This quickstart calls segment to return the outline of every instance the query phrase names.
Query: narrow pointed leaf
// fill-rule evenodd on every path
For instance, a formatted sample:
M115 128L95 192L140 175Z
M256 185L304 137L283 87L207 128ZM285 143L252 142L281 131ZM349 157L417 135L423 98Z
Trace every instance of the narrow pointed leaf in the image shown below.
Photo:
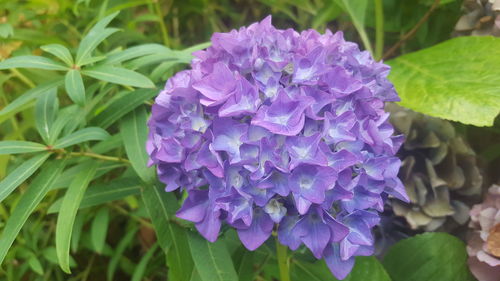
M18 98L11 102L3 108L0 112L0 116L2 116L17 111L25 105L31 101L39 96L44 94L52 90L62 84L62 79L56 79L56 80L43 84L39 85L36 87L28 91L23 94Z
M229 281L238 280L238 278L228 251L223 241L219 240L214 243L212 243L203 238L199 235L194 233L189 233L189 247L191 251L197 271L203 281Z
M110 28L105 27L119 14L116 12L102 19L98 22L96 24L82 40L78 48L76 58L76 64L79 65L83 59L85 59L90 56L93 50L104 40L112 34L119 30L118 29Z
M112 281L117 267L121 258L122 258L123 254L127 248L131 246L131 242L135 237L135 235L137 231L137 229L132 229L134 230L128 230L125 235L120 241L115 249L112 257L111 258L107 267L107 272L106 276L108 281Z
M150 79L143 75L137 72L124 68L106 65L102 65L94 67L88 68L82 71L83 74L94 78L100 80L117 84L130 86L144 88L153 88L155 85Z
M76 103L76 104L83 105L85 104L85 89L82 77L80 73L80 71L76 70L72 70L68 71L65 76L65 87L68 94L72 101Z
M142 281L146 270L146 268L149 262L158 248L158 244L156 242L146 253L141 259L139 263L134 270L131 281Z
M103 140L109 137L109 134L104 130L100 128L96 127L88 127L75 132L71 134L60 139L55 143L54 148L64 148L69 146L87 141L96 140Z
M173 51L168 48L159 44L142 44L144 45L135 46L119 52L115 54L111 55L106 59L105 64L117 64L128 60L147 55L159 53L168 53Z
M144 107L139 107L130 113L124 118L120 128L120 131L128 158L131 162L133 168L141 179L146 182L153 182L155 178L154 169L147 167L148 158L145 147L147 136L147 113Z
M187 231L176 224L172 222L176 212L179 207L177 200L173 194L165 192L160 186L150 185L144 188L142 192L142 197L155 229L159 243L165 253L167 253L167 263L170 273L174 280L189 281L193 267L193 263L191 253L187 250L189 246L187 238Z
M10 58L0 62L0 70L14 68L31 68L49 70L63 71L68 70L68 67L60 64L48 58L43 57L39 56L25 55L27 56L19 56Z
M42 46L41 47L42 50L51 54L55 56L61 60L69 66L73 66L73 59L71 54L69 50L64 46L60 44L51 44Z
M70 247L73 227L78 208L88 185L92 179L96 172L97 165L91 161L89 161L83 165L81 171L76 176L68 188L64 197L57 221L56 232L56 246L57 254L60 266L66 273L70 273Z
M47 159L50 155L50 153L41 153L26 161L20 165L15 169L8 174L0 183L0 203L8 196L22 183L34 173Z
M141 186L141 182L135 177L131 178L126 178L110 181L112 182L107 183L92 185L88 187L79 206L80 209L95 206L109 202L125 198L127 196L140 194ZM59 212L61 208L62 200L58 200L52 204L48 210L48 214L57 213Z
M49 135L49 139L47 143L49 145L53 145L54 143L58 138L61 132L65 126L68 122L72 121L72 119L77 113L79 109L79 105L71 105L65 107L59 111L58 115L52 125L50 129Z
M109 210L106 208L101 208L96 215L92 223L91 228L91 237L92 245L95 251L101 254L104 248L108 229L109 221Z
M45 145L33 142L25 141L0 141L0 155L5 154L11 154L30 153L35 152L46 151L47 149Z
M92 123L99 127L103 128L107 128L126 114L142 104L146 101L154 97L158 94L158 89L137 89L137 90L123 94L119 97L114 100L109 106L97 115L92 121Z
M51 128L58 110L59 103L57 97L57 92L55 88L38 98L37 102L35 106L35 123L38 131L43 140L47 143L49 142Z
M47 165L37 177L32 182L25 193L20 198L18 203L7 221L0 238L0 265L1 265L8 251L22 227L30 215L35 209L36 207L42 200L50 189L51 185L59 175L64 167L65 160L58 160Z

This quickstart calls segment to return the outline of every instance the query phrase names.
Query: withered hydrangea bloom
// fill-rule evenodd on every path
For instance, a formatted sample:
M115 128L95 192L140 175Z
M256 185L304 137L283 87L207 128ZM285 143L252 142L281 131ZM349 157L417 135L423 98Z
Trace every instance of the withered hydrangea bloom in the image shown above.
M329 31L322 35L313 29L298 33L292 29L280 30L273 27L269 16L261 22L226 33L215 33L212 37L212 47L194 53L191 69L179 72L169 80L153 105L147 149L151 159L150 164L156 164L160 180L166 184L166 191L185 190L188 196L176 216L193 222L200 233L209 241L216 241L223 222L235 228L243 244L250 250L256 249L269 238L275 226L280 242L294 250L304 243L317 258L324 258L335 276L342 279L350 272L356 256L373 254L372 227L378 223L384 200L388 195L407 200L404 189L397 175L401 162L394 156L404 138L393 135L393 129L383 108L385 101L397 101L398 97L387 77L389 66L374 61L368 52L359 50L356 44L344 41L342 33L333 34Z

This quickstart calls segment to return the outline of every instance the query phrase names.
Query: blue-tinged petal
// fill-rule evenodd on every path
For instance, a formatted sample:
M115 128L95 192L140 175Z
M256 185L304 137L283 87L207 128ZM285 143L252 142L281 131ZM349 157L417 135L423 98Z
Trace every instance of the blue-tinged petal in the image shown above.
M233 163L241 161L240 152L240 147L243 143L242 140L242 136L247 133L248 128L248 124L240 123L235 121L230 118L218 118L213 121L213 131L214 139L212 145L213 149L217 151L224 151L228 153L230 163Z
M261 104L257 89L244 78L242 76L238 81L236 89L234 94L229 98L219 110L219 117L236 117L241 116L244 114L253 114Z
M236 87L237 81L234 74L231 71L223 62L218 62L213 65L213 69L211 73L206 76L202 79L198 81L193 84L193 88L199 91L204 97L200 101L202 105L209 106L214 106L220 104L224 102L233 94Z
M332 273L336 278L341 280L345 278L351 271L354 265L355 259L352 257L344 261L340 256L340 245L337 243L332 243L327 246L324 252L324 258L329 268Z
M297 222L296 226L293 230L297 236L299 236L304 244L308 247L316 258L320 259L322 256L324 250L331 238L330 228L323 219L323 209L316 207L310 208L309 212Z
M272 198L266 205L265 204L264 211L269 214L270 218L276 223L279 223L286 214L287 210L281 202L276 199Z
M318 149L318 145L321 139L320 132L315 134L307 137L297 136L291 136L286 138L285 145L289 154L291 158L289 169L293 169L302 163L322 166L326 166L328 162L326 157L320 149Z
M261 106L252 120L250 124L254 125L264 127L273 133L290 136L298 134L303 128L305 120L304 111L313 101L313 99L309 97L304 97L300 100L291 100L284 91L280 91L276 100L269 106L265 105Z
M246 248L252 251L256 249L266 241L271 235L274 223L267 213L259 207L254 207L253 219L252 224L247 228L242 229L238 229L238 235L241 241Z
M293 230L295 226L299 219L299 215L291 215L289 214L282 219L279 225L278 232L278 238L281 244L286 245L292 250L296 250L302 243L300 238Z

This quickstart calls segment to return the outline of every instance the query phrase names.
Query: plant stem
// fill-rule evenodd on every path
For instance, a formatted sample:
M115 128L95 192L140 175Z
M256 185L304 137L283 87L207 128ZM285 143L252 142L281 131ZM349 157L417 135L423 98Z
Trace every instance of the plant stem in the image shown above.
M290 281L289 266L289 262L287 254L287 247L281 244L277 238L276 236L276 251L279 269L280 275L280 281Z
M161 7L159 1L160 0L152 0L153 4L154 4L154 8L156 11L156 13L159 18L159 23L163 41L164 45L168 47L169 45L169 39L167 29L164 21L164 17L162 13Z
M376 34L375 51L375 55L374 53L375 60L379 61L382 57L383 50L384 48L384 17L383 4L382 0L374 0L375 2L375 14Z
M107 156L99 154L88 152L69 152L68 155L73 156L82 156L94 158L102 160L118 162L126 163L129 164L130 162L129 160L117 157Z
M382 58L382 59L386 59L392 56L394 52L398 50L401 46L404 43L415 35L418 30L429 18L434 11L439 7L440 1L441 0L435 0L433 4L430 8L426 13L417 23L410 31L403 35L399 41L386 52L384 54Z
M28 86L31 88L34 88L36 85L28 78L20 72L15 68L12 68L11 70L12 74L18 78Z

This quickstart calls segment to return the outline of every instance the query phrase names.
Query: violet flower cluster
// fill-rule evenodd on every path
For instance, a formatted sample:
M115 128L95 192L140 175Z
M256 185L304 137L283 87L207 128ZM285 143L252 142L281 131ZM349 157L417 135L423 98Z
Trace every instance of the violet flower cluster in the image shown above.
M209 241L216 241L223 223L234 227L245 247L253 251L267 240L276 228L279 241L294 251L304 243L317 259L324 258L336 278L343 278L351 271L355 256L372 255L374 248L371 230L379 221L378 212L383 210L384 200L388 195L407 200L404 188L397 176L401 162L394 156L403 141L402 136L393 136L393 128L388 122L388 113L384 112L384 102L399 100L392 84L386 78L390 67L373 60L368 52L359 50L356 44L344 41L342 32L320 34L313 29L298 33L292 29L280 30L273 27L270 16L261 22L226 33L216 33L211 37L212 47L193 53L192 69L179 72L167 81L166 87L155 100L149 125L150 131L147 143L150 164L156 164L160 180L166 184L166 191L185 190L188 196L176 216L193 222L200 233Z

